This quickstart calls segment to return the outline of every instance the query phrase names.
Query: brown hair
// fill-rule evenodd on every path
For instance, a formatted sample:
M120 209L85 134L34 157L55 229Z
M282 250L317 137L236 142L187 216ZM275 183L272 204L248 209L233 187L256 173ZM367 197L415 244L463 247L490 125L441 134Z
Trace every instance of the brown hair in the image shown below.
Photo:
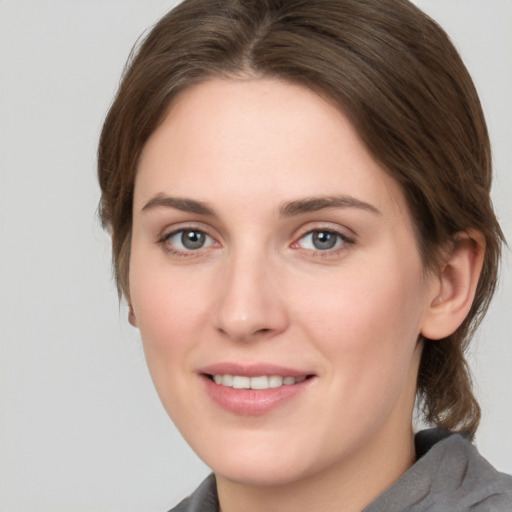
M103 224L111 230L115 274L119 292L129 298L128 276L134 181L139 157L146 141L159 124L174 97L185 88L212 77L255 76L275 77L304 85L332 101L348 116L366 145L385 170L401 184L415 224L419 247L427 270L435 267L440 250L456 233L473 228L480 231L486 239L485 259L474 302L466 319L456 332L443 340L425 340L418 378L418 393L426 420L441 427L464 430L472 436L478 425L481 411L472 393L470 376L464 354L473 332L487 308L496 285L501 243L504 238L490 203L491 157L487 130L480 103L471 78L447 35L435 22L406 0L186 0L161 19L132 53L114 101L105 120L99 146L98 171L101 190L100 214Z

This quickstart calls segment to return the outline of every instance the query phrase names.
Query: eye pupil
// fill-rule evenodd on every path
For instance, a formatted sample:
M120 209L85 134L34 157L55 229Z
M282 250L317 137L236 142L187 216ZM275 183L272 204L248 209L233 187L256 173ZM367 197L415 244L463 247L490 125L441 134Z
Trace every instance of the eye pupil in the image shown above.
M331 249L336 245L337 241L337 234L326 231L319 231L314 233L313 234L313 244L316 249L322 250Z
M199 231L190 230L186 230L182 232L181 241L184 247L191 250L200 248L204 245L205 241L205 234Z

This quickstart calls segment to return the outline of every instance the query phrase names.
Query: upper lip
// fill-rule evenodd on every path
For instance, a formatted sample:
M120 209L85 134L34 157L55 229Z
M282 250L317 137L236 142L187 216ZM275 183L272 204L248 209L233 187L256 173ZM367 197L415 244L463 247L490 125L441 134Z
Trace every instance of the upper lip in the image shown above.
M234 375L252 377L267 375L265 376L288 376L296 378L312 375L312 372L288 367L281 366L269 363L257 363L245 364L230 362L221 362L202 367L198 372L202 374L213 375Z

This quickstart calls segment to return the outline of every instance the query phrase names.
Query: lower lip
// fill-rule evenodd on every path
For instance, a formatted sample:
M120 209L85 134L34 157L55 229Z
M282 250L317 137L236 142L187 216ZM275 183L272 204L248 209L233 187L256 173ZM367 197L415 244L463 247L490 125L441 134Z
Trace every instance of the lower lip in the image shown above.
M299 383L261 390L243 389L237 389L217 384L208 377L204 375L202 375L208 393L211 399L218 405L226 410L240 415L255 416L262 415L282 405L307 389L313 379L309 378Z

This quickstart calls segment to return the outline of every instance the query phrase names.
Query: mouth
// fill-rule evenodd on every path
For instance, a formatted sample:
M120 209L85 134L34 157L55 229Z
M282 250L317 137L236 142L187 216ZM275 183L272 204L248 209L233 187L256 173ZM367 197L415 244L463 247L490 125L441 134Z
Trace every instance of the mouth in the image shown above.
M313 377L313 375L303 375L298 377L277 375L263 375L251 376L243 375L221 374L218 373L214 374L205 374L205 376L219 386L236 389L266 390L279 388L285 386L293 386Z
M318 375L292 368L287 368L270 364L259 364L241 365L233 363L219 363L203 369L199 372L205 385L206 393L217 405L231 413L244 416L259 416L269 413L274 409L281 407L288 403L295 403L302 396L310 396L307 390L311 388Z

